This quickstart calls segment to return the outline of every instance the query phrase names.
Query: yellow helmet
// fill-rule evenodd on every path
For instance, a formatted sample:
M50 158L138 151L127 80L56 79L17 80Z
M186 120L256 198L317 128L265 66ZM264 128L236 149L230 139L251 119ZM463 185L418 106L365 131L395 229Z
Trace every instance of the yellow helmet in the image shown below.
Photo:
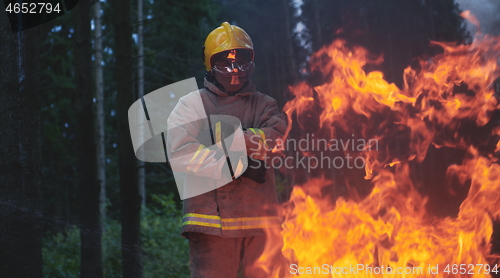
M206 69L208 71L212 68L211 59L213 55L224 51L236 49L250 49L252 53L252 62L254 56L253 43L249 36L243 29L235 25L231 25L227 22L223 22L221 26L213 30L207 37L205 41L203 53L203 58Z

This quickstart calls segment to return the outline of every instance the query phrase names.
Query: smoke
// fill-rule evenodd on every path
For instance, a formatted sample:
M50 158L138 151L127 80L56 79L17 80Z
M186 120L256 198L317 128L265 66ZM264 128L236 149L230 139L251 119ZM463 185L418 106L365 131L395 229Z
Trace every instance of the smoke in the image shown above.
M481 24L481 29L483 33L494 35L500 35L500 0L456 0L461 10L470 10L472 14L477 17ZM469 31L473 34L475 33L475 28L472 24L468 24Z

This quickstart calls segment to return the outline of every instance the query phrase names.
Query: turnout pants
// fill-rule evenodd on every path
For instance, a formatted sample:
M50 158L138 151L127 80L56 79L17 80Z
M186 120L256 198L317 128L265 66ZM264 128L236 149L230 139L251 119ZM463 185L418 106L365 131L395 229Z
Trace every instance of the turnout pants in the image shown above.
M235 278L239 277L252 278L266 278L265 272L261 269L254 267L254 263L260 256L264 250L266 237L264 236L258 236L235 238L224 238L217 236L200 233L189 232L190 258L191 278Z

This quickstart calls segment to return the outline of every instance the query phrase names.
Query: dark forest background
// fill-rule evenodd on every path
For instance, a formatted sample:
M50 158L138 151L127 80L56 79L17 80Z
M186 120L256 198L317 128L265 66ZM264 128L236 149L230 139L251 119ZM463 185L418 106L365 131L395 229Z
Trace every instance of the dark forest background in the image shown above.
M0 13L0 220L0 277L90 277L189 277L187 241L179 235L181 222L180 201L168 164L140 163L135 159L128 130L127 111L129 106L142 95L169 84L195 76L201 88L204 75L201 48L208 33L225 21L242 27L252 38L256 51L254 80L259 90L274 97L282 107L290 97L287 87L301 80L320 85L323 79L308 72L307 59L315 51L338 38L346 39L349 44L364 46L376 55L383 55L386 61L376 69L383 71L387 80L401 86L403 69L418 57L434 54L441 50L429 46L430 40L470 43L471 38L454 0L305 0L301 3L287 0L256 0L236 1L214 0L159 1L115 0L96 1L80 0L77 6L67 14L40 26L13 34L5 13ZM280 188L284 200L291 185L284 182Z

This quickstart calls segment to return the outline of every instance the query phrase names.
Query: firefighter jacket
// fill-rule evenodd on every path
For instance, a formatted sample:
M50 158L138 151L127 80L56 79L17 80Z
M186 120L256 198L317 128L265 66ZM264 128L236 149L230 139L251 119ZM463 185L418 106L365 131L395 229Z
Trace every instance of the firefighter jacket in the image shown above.
M235 179L223 186L200 195L184 200L183 207L183 223L182 234L187 237L189 232L196 232L226 237L240 237L264 235L264 228L273 227L280 227L281 222L277 215L277 208L278 202L274 169L267 164L266 178L265 182L260 184L246 177L240 177ZM228 115L236 117L240 120L247 148L257 142L266 142L270 150L276 143L276 139L282 137L286 128L286 122L274 99L255 90L254 84L250 80L236 95L229 95L210 82L205 79L205 88L182 97L170 115L169 121L188 117L197 118L213 115ZM225 156L218 156L216 150L205 148L211 143L199 138L204 124L185 124L180 130L173 133L167 133L167 149L170 149L170 162L174 171L181 171L186 173L184 182L204 186L211 186L207 183L208 178L220 178L221 170L226 160ZM203 107L192 105L193 101L201 96ZM262 140L254 140L256 135ZM171 163L174 156L175 163Z

